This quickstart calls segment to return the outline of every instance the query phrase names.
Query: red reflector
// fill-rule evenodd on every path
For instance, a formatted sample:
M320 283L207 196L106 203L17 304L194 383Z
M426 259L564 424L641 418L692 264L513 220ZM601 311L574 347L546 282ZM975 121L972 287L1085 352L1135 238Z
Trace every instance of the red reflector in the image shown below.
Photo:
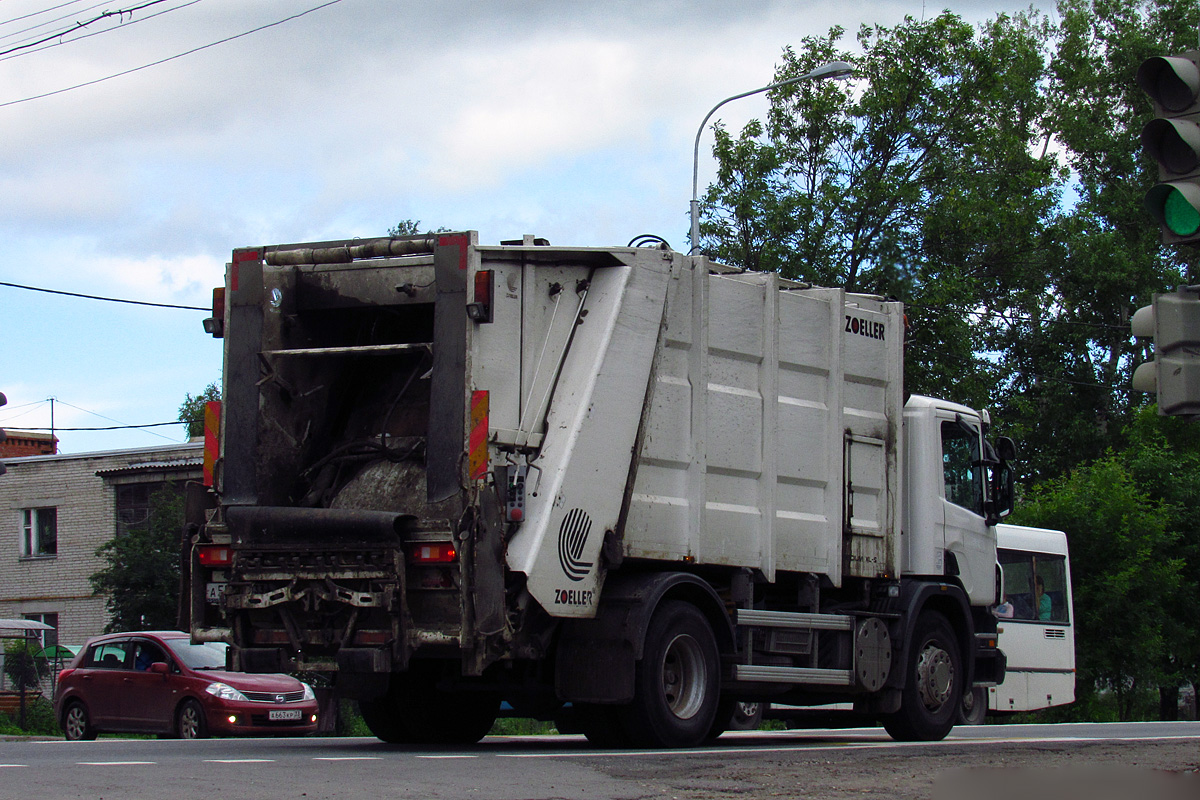
M494 270L480 270L475 273L473 302L467 305L468 315L474 322L489 323L493 321L494 284L493 285Z
M457 557L457 552L454 546L448 543L415 544L412 549L412 560L416 563L447 563L455 561Z
M252 637L256 644L261 644L268 645L272 644L285 645L289 644L289 639L287 634L284 630L262 629L253 630Z
M197 548L198 559L200 564L207 567L228 566L232 564L232 551L230 547L226 545L211 545L209 546L201 546Z
M204 422L203 484L208 487L214 486L216 464L219 458L219 434L221 411L221 401L209 401L205 403Z
M361 645L381 645L385 644L390 636L390 633L385 631L371 631L358 631L354 637L354 643Z

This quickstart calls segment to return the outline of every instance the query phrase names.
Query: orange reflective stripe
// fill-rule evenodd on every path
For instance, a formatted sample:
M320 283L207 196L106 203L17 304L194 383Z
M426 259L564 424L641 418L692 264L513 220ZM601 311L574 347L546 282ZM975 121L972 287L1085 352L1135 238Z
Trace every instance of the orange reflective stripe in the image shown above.
M489 391L473 391L471 401L471 427L469 439L469 477L473 480L483 479L486 475L488 464L488 433Z
M203 482L205 486L212 487L214 483L214 475L216 462L219 457L219 437L221 410L221 401L209 401L205 403L204 420Z

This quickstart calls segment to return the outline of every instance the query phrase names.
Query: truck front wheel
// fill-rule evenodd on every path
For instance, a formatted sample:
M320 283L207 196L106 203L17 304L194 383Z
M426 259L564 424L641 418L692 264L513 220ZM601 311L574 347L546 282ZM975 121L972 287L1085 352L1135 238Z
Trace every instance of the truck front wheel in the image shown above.
M719 700L720 674L719 652L714 634L706 618L694 605L680 601L665 601L656 609L647 632L642 660L638 662L635 675L635 695L632 703L624 708L625 730L635 745L647 747L685 747L698 745L704 741L713 725Z
M917 619L909 651L908 678L903 691L900 711L884 717L884 727L893 738L900 741L934 741L944 739L957 720L963 693L964 672L957 640L949 623L944 616L936 612L923 611Z

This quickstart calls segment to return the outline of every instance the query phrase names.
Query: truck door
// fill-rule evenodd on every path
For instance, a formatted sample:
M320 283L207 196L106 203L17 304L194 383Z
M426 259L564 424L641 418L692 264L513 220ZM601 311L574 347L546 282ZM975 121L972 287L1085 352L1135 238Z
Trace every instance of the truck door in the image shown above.
M943 513L946 551L954 555L959 577L973 605L993 603L993 575L995 559L995 539L984 517L985 487L985 471L981 456L981 433L974 424L957 414L953 420L942 420L940 425L942 445L943 477Z

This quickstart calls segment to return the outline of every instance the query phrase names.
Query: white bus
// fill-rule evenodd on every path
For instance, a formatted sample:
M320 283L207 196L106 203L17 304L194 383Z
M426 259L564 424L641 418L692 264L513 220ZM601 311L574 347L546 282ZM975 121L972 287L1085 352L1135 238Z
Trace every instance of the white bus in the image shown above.
M993 712L1031 711L1071 703L1075 698L1075 656L1070 567L1066 534L1059 531L1002 524L997 526L999 563L1003 578L1003 602L997 607L999 648L1007 655L1007 669L1003 683L988 690L988 711Z

